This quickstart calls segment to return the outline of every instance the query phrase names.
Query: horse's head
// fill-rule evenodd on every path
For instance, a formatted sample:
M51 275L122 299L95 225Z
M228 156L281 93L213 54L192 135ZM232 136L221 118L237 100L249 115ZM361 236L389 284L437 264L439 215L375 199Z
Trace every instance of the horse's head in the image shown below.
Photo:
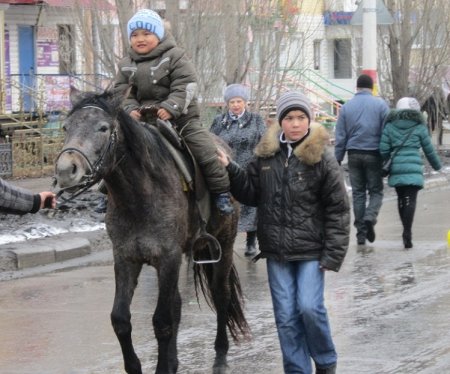
M95 182L102 178L106 165L105 160L110 157L116 141L118 128L116 119L123 100L123 94L106 91L102 93L82 92L71 86L70 99L73 107L64 122L65 140L63 148L57 159L55 167L55 177L60 188L68 188L81 185L87 181Z

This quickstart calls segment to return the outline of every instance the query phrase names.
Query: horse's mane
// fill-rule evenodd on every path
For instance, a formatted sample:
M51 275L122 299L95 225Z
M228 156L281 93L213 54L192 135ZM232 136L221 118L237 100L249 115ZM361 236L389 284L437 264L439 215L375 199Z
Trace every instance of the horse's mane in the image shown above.
M128 114L114 98L114 93L110 91L106 91L102 93L86 92L82 94L82 98L75 104L69 113L69 116L78 110L86 106L95 106L100 108L117 120L119 124L123 134L126 156L132 158L137 165L142 169L150 173L157 180L164 179L163 183L168 183L165 177L167 174L167 163L171 156L162 142L156 129L151 126L135 120Z

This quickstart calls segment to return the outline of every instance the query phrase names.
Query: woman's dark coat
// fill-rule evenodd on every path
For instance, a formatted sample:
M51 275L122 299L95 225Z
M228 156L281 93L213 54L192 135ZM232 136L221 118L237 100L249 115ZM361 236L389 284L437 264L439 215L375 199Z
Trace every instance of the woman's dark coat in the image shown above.
M246 111L239 119L233 120L228 113L223 114L216 116L211 126L210 131L224 140L229 145L233 152L233 158L241 167L245 168L254 155L254 149L261 139L267 128L262 117L259 114ZM257 224L257 215L256 208L243 205L241 206L238 230L241 232L255 231Z

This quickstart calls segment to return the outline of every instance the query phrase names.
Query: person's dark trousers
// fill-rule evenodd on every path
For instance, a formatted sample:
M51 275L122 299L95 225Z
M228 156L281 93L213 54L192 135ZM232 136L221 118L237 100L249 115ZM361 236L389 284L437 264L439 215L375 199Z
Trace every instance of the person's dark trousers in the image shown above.
M399 215L403 226L403 232L402 236L405 248L412 248L412 226L414 218L417 198L418 192L420 188L417 186L400 186L395 188L398 198L397 197Z
M193 120L183 126L179 132L188 146L191 152L198 163L202 172L209 190L213 194L216 205L222 214L228 215L233 213L234 209L231 202L229 193L230 185L228 174L225 168L219 161L217 155L217 147L213 139L212 135L207 128L203 127L199 121Z
M381 172L382 161L378 151L370 151L348 150L348 164L350 181L352 189L352 197L354 217L354 225L357 231L357 238L358 244L364 244L366 239L367 231L366 221L375 226L382 203L383 197L383 178Z

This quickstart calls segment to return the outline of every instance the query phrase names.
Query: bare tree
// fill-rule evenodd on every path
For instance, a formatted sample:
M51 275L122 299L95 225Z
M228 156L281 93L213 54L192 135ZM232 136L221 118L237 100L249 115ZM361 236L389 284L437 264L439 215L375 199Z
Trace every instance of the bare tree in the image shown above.
M127 21L138 8L148 7L158 11L170 22L170 28L180 46L185 48L197 69L199 84L199 95L202 107L207 108L213 103L221 104L223 90L226 85L232 83L248 83L252 89L252 104L254 110L270 109L275 97L284 89L302 87L302 73L310 63L312 43L308 43L314 36L322 22L320 1L305 8L305 2L270 0L231 0L227 1L207 0L190 0L187 9L179 10L179 0L165 0L165 9L157 9L163 2L159 1L115 0L116 14L97 12L94 8L87 24L85 12L74 13L78 20L81 44L86 51L83 55L91 57L85 61L90 67L86 69L96 74L103 72L113 77L118 59L123 56L129 44L126 28ZM110 26L118 24L119 35L115 35Z
M440 88L445 79L450 58L450 2L446 0L387 0L386 5L396 21L389 27L388 34L381 37L382 43L380 50L380 58L385 61L385 68L381 70L383 92L391 97L394 103L403 96L411 95L415 97L422 103Z

